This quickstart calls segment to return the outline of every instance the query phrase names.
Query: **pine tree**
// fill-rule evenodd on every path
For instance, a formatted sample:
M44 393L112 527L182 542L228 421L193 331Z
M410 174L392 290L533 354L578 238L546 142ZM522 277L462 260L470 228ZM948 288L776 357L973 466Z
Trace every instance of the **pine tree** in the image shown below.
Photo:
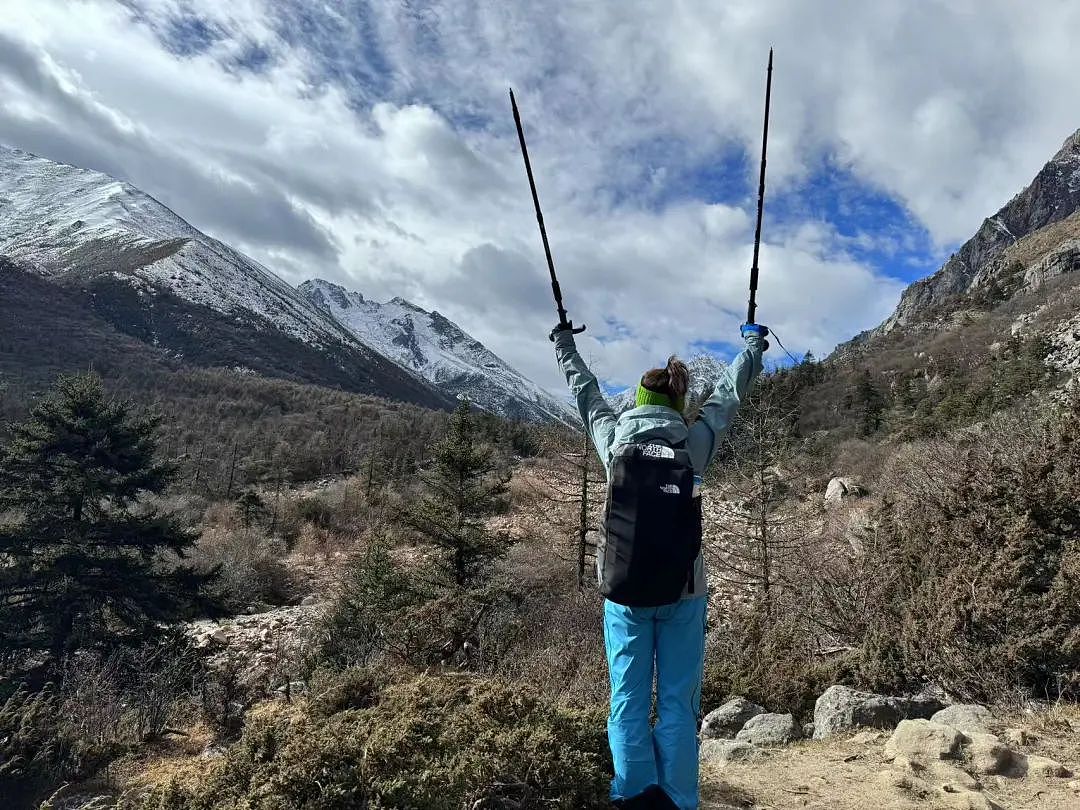
M885 398L873 380L868 370L864 370L855 384L853 395L853 403L855 407L860 436L871 436L879 430L883 421L883 415L886 405Z
M406 521L439 551L435 572L438 584L463 591L483 582L495 560L504 556L510 541L505 535L491 531L486 525L486 519L502 510L506 503L508 477L499 469L493 448L480 442L476 423L468 402L462 402L451 418L447 437L435 446L431 467L422 477L429 491L406 514Z
M0 450L0 513L7 517L0 527L0 649L14 656L45 655L53 667L77 649L108 649L118 644L139 642L159 634L160 622L174 618L195 596L206 578L163 558L166 551L182 558L193 542L193 535L143 499L147 495L161 493L167 484L170 467L156 459L155 419L133 413L130 404L109 399L96 375L61 377L52 393L41 401L24 422L12 426L10 443Z
M236 499L236 511L245 529L250 529L262 522L268 517L269 513L263 500L255 489L247 489Z

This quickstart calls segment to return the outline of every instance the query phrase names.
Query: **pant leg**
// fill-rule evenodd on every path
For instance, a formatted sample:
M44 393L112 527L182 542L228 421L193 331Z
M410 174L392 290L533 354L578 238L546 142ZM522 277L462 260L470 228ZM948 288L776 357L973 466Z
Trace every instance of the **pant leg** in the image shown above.
M633 797L658 782L656 761L650 719L655 655L654 608L629 608L605 600L605 643L611 687L611 695L608 733L614 768L611 794L613 799Z
M658 768L659 784L681 810L698 810L698 727L703 670L706 609L707 601L704 597L684 600L659 609L656 624L656 651L658 719L654 732Z

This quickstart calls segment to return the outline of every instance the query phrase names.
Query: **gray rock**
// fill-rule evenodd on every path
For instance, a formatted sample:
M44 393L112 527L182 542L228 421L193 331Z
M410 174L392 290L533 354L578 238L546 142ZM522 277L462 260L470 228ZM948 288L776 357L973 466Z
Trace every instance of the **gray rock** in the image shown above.
M745 742L762 747L773 747L785 745L802 738L801 729L791 714L779 714L768 713L757 715L750 719L738 733L735 740Z
M901 755L911 761L927 763L956 756L965 738L958 730L949 726L926 720L902 720L885 746L884 757L889 762Z
M702 737L708 739L727 739L734 738L750 719L766 712L764 708L742 697L735 697L722 706L706 715L702 723L701 730Z
M301 602L301 606L311 606L317 604L319 601L318 597L312 594L312 595L305 596Z
M957 704L943 709L933 714L930 719L934 722L950 726L967 734L974 733L989 734L994 723L994 718L992 714L987 708L977 704Z
M1014 752L995 735L977 732L966 732L967 740L964 747L974 773L985 775L992 775L1003 774L1010 770L1014 763Z
M866 726L881 728L891 727L898 719L896 713L885 704L886 699L882 696L840 685L834 685L819 697L815 703L814 722L814 739L825 739L852 729Z
M707 739L702 742L700 749L700 759L715 765L723 766L731 762L751 760L757 758L761 752L753 745L747 742L725 739Z
M836 477L829 480L823 502L828 506L833 506L839 504L845 500L864 496L866 492L858 480L850 477Z
M902 714L904 719L931 719L935 714L947 706L940 698L931 694L923 693L914 696L894 698Z
M814 739L824 739L857 728L893 729L903 719L928 719L943 705L933 696L897 697L885 696L837 685L830 688L819 697L815 705L814 724Z
M1038 776L1056 778L1068 778L1073 774L1060 763L1049 758L1041 756L1030 755L1017 757L1019 771L1026 776Z
M803 725L802 730L803 737L807 739L812 739L814 736L815 726L813 722L808 722Z

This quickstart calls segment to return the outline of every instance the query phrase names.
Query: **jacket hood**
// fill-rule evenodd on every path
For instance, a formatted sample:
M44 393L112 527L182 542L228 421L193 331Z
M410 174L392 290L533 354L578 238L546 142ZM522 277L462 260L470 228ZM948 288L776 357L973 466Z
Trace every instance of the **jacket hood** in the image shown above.
M653 439L658 439L672 445L687 441L689 431L688 426L682 415L673 409L656 405L646 405L629 410L620 415L615 426L612 449L621 445L633 443L640 443Z

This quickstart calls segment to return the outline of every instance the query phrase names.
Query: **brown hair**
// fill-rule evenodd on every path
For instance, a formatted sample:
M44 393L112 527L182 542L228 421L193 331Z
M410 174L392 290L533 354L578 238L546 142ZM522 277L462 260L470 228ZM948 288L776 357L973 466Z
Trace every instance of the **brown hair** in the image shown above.
M647 371L641 378L641 385L648 390L664 394L675 400L680 400L684 398L689 388L689 371L687 365L673 355L668 360L665 368L658 368Z

